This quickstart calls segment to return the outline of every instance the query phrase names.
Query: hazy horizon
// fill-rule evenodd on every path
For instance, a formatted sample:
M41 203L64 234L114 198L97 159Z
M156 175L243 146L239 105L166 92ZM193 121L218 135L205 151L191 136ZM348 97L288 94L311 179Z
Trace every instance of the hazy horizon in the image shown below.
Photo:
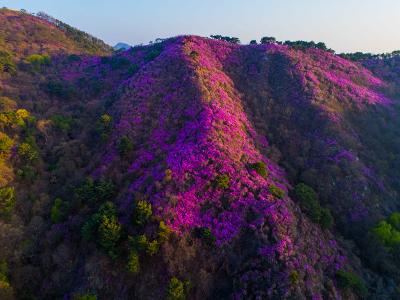
M323 3L317 0L306 0L299 3L293 0L276 1L260 0L249 1L231 0L220 0L217 4L210 0L194 1L167 0L163 1L152 0L140 1L81 1L71 0L67 2L44 0L21 1L17 0L0 1L0 6L16 9L24 9L33 13L43 11L73 26L102 39L110 45L123 42L133 45L144 43L160 38L190 34L205 36L219 34L239 37L242 43L246 44L253 39L259 41L262 36L273 36L280 40L302 40L324 42L331 48L339 52L354 52L358 51L376 53L390 52L400 49L400 36L395 32L400 25L398 14L400 10L400 2L392 0L373 1L347 0L338 0L333 3Z

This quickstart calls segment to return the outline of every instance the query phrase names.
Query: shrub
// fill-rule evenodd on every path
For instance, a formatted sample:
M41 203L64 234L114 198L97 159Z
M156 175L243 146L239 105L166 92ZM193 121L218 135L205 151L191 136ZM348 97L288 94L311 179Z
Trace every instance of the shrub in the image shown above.
M15 74L16 72L16 65L13 59L12 55L7 52L3 51L0 51L0 72L6 72L11 74Z
M36 161L39 157L39 155L37 151L31 144L24 142L25 143L20 144L17 151L19 156L26 161L31 162Z
M372 231L373 233L383 245L390 247L397 246L395 245L400 245L400 232L394 228L391 224L384 220L383 220L378 223L378 224Z
M289 276L289 279L292 285L294 285L298 283L299 279L299 273L295 270L291 272Z
M171 229L162 221L161 220L159 224L158 235L158 239L161 243L167 241L171 233Z
M3 299L14 299L13 294L13 290L10 284L8 276L9 271L8 270L8 266L6 262L4 261L0 261L0 298Z
M152 240L154 241L148 242L147 246L146 253L151 256L155 255L159 251L160 245L158 241L156 240Z
M29 165L26 165L17 170L16 175L17 173L17 176L24 180L30 181L34 181L37 177L37 173L35 168Z
M51 120L56 128L62 132L66 134L70 132L72 128L74 122L72 118L71 117L67 117L60 115L56 115L52 117Z
M28 62L31 66L34 71L39 71L42 67L50 64L50 58L48 55L32 54L26 58L26 62Z
M121 236L121 232L122 230L121 225L118 221L116 216L111 216L103 215L101 221L98 231L99 235L99 242L101 246L105 249L112 258L116 258L115 247Z
M117 146L119 154L122 156L124 156L128 154L129 152L133 150L133 144L129 138L130 137L124 136L122 137L121 137L118 143L118 146Z
M199 53L195 51L191 51L190 56L192 59L197 59L199 57Z
M9 136L4 133L0 132L0 158L5 158L10 152L14 144L14 142Z
M87 293L86 294L78 295L74 297L74 300L97 300L97 296L95 294Z
M161 53L163 49L162 44L156 44L158 45L154 45L146 54L145 53L144 60L146 63L151 61L158 57Z
M65 204L63 202L60 198L56 198L58 199L55 199L54 203L51 209L50 218L53 224L54 223L58 223L62 221L64 217Z
M134 222L138 225L144 225L147 221L152 215L152 208L151 203L148 202L143 200L139 200L136 204L136 206L134 216Z
M13 209L15 205L16 200L15 197L15 191L13 187L2 187L4 188L0 188L0 216L8 216Z
M396 212L392 213L388 220L388 221L395 229L400 231L400 214L399 212Z
M86 222L83 226L82 229L81 234L82 232L82 238L85 240L92 240L98 232L99 227L105 217L108 220L113 219L111 220L116 220L116 217L117 213L115 209L114 204L111 202L107 202L100 206L100 207L97 213L93 214ZM104 230L108 227L104 226L103 226L103 230ZM106 234L106 231L102 232Z
M325 208L322 208L318 200L318 196L316 192L309 186L303 183L299 183L301 184L296 185L294 189L294 194L295 198L299 201L300 205L313 222L320 224L323 229L330 229L333 225L333 218L329 209Z
M96 126L96 130L100 137L103 142L107 140L110 132L112 128L112 118L111 116L107 114L103 114L98 121Z
M129 258L128 256L127 270L132 273L135 274L139 273L140 267L139 260L139 256L137 252L135 251L130 251Z
M353 273L342 270L340 270L336 273L336 277L339 285L340 286L344 289L349 289L355 291L359 296L363 297L367 295L368 291L363 280Z
M132 250L133 251L139 252L144 251L147 249L148 245L148 240L146 235L144 234L134 237L130 237L128 238L129 242L129 246Z
M333 218L331 213L330 210L326 208L322 208L321 211L319 223L323 229L328 229L332 228L333 224Z
M113 56L112 58L111 56L110 63L111 69L114 70L121 69L129 66L130 64L130 62L128 58L121 56Z
M225 189L229 188L230 184L230 179L228 175L229 174L220 174L222 175L217 175L215 179L215 183L216 187L220 188L221 189Z
M111 181L107 181L103 180L95 181L89 177L85 182L75 189L75 197L83 202L87 202L91 204L97 203L101 203L105 201L111 200L115 193L115 185Z
M206 244L210 246L214 244L216 240L215 236L214 236L209 228L205 227L199 227L194 230L195 236L196 236L202 239Z
M275 197L279 199L282 199L284 197L285 193L284 191L275 185L274 184L270 184L268 188L270 193Z
M167 300L185 300L186 298L185 291L185 287L184 283L177 278L176 277L172 277L170 281L168 286L167 293Z
M261 162L255 162L257 163L250 164L250 169L255 170L260 176L264 177L264 178L268 176L268 174L265 163L260 161Z

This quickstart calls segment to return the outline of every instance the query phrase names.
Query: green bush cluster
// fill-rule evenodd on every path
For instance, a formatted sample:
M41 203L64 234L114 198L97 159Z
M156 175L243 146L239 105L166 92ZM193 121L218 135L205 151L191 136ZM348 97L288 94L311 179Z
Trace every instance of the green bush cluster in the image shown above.
M51 80L47 84L43 86L45 91L50 95L52 96L59 97L65 100L72 99L73 96L76 95L76 91L73 85L66 82L55 81Z
M217 188L224 189L228 189L230 185L230 178L228 174L219 174L221 175L217 175L214 180L214 183Z
M158 57L161 53L163 49L163 45L161 43L157 43L159 44L155 44L151 49L150 48L146 54L145 53L144 60L145 62L149 62L153 60Z
M57 224L55 223L59 223L65 218L67 211L68 207L66 202L62 201L62 199L58 198L56 199L55 199L54 203L51 209L50 216L52 223Z
M108 141L107 140L112 129L113 124L113 120L111 116L107 114L103 114L97 122L96 125L96 131L100 137L100 138L102 142Z
M160 221L158 230L157 235L157 239L150 241L146 235L147 234L141 234L137 236L133 237L128 237L130 252L128 259L127 265L127 269L131 272L135 274L139 272L140 261L139 257L139 253L144 253L149 256L157 254L160 248L161 244L167 241L171 233L171 229L162 221Z
M386 220L381 220L372 230L372 232L384 246L391 248L392 247L400 246L400 213L395 212Z
M0 216L7 217L9 216L15 205L16 201L15 193L15 189L12 187L2 187L4 188L0 188Z
M2 132L0 132L0 159L7 157L9 155L14 143L13 139L12 139L6 134Z
M108 253L112 258L116 258L116 253L115 249L118 242L121 236L122 230L122 226L118 221L117 216L113 215L111 216L103 215L101 217L100 224L98 230L99 243Z
M13 290L10 284L8 276L9 275L8 264L4 261L0 261L0 297L2 300L4 296L4 299L14 299L14 297L13 296L12 298Z
M131 250L129 254L127 266L127 270L132 273L135 274L139 273L140 269L140 267L139 256L137 252L133 250Z
M118 151L121 156L125 156L126 155L133 150L133 144L131 140L130 140L128 136L123 136L119 139L117 147Z
M138 201L137 201L134 214L134 223L137 225L144 225L147 221L152 215L152 204L144 200L140 200Z
M281 199L285 196L285 192L281 189L275 185L274 184L270 184L268 187L269 192L275 197L279 199Z
M115 185L111 181L101 180L94 181L92 178L88 178L85 182L75 189L75 197L82 203L86 203L90 204L101 203L112 199L115 193Z
M56 115L52 117L51 116L51 121L52 121L56 129L57 129L66 134L70 132L73 127L74 123L74 120L70 117L68 117L60 115Z
M314 222L320 224L323 229L330 229L333 225L333 218L328 208L322 208L318 200L318 196L316 192L309 186L303 183L299 183L301 184L296 185L294 189L294 194L295 198L299 201L301 207L311 219Z
M76 300L96 300L98 299L96 295L91 293L84 293L86 294L77 295L72 299Z
M0 51L0 72L6 72L11 74L15 74L17 69L16 65L14 61L13 56L9 53L4 51Z
M225 36L219 35L211 35L210 37L217 40L225 41L236 44L240 44L240 39L236 37Z
M264 162L260 161L249 165L250 169L254 170L261 176L265 178L268 176L268 172L266 166Z
M360 297L364 297L368 294L368 290L363 280L356 275L350 272L343 270L339 270L336 274L337 281L340 287L344 289L348 289L353 291L357 293Z
M215 236L214 236L209 228L205 227L198 227L194 229L194 235L199 238L206 244L210 246L214 245L214 244L216 240Z
M50 65L51 60L49 56L44 54L45 55L37 54L33 54L31 55L30 55L25 59L27 63L29 63L32 69L33 70L37 72L40 71L43 66L47 66Z
M29 112L27 110L23 109L18 109L14 111L13 110L9 111L0 112L0 128L8 128L6 127L17 128L26 127L28 123L32 123L35 121L34 117L30 116Z
M121 237L122 231L122 227L118 220L116 211L113 202L106 202L101 206L96 214L92 215L82 228L82 237L86 240L91 240L95 237L97 237L97 242L112 258L116 258L117 256L116 246Z
M20 157L25 161L28 163L30 163L34 162L39 158L39 154L35 146L28 142L24 142L19 145L18 148L17 152Z
M184 281L184 282L180 280L176 277L172 277L168 285L167 290L167 300L183 300L187 299L190 287L190 281Z

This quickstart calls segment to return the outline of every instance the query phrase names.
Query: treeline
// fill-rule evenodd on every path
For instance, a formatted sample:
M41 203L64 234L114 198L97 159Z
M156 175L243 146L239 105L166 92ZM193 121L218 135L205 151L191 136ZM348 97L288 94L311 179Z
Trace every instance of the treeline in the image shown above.
M289 41L289 40L282 42L283 41L278 41L275 37L271 37L265 36L267 37L262 37L259 43L262 44L271 44L286 45L296 49L311 49L309 48L320 49L326 51L328 51L334 53L334 50L328 48L325 43L321 42L307 41ZM236 44L240 44L240 39L236 37L225 36L219 35L211 35L210 37L213 39L225 41ZM256 40L251 40L249 44L254 45L258 44Z
M340 56L346 59L357 61L372 59L388 59L400 56L400 50L397 50L390 53L375 54L359 52L351 53L344 53L340 54Z
M87 33L77 29L49 15L43 12L39 12L36 14L32 14L37 17L53 24L58 28L63 31L71 38L84 48L90 48L93 50L112 51L111 47L105 43L101 40Z

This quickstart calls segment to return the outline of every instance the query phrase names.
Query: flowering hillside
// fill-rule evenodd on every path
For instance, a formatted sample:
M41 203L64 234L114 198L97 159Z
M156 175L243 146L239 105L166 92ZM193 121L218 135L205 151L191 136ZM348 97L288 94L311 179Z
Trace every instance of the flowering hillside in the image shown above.
M68 26L43 14L39 18L2 9L0 17L8 25L0 31L0 111L0 299L275 299L388 299L395 297L400 281L398 251L400 231L397 199L399 191L398 86L395 70L380 69L381 61L352 62L323 49L298 47L276 43L241 45L230 42L193 36L182 36L112 54L96 39L64 29ZM21 35L16 41L9 38L15 32Z

